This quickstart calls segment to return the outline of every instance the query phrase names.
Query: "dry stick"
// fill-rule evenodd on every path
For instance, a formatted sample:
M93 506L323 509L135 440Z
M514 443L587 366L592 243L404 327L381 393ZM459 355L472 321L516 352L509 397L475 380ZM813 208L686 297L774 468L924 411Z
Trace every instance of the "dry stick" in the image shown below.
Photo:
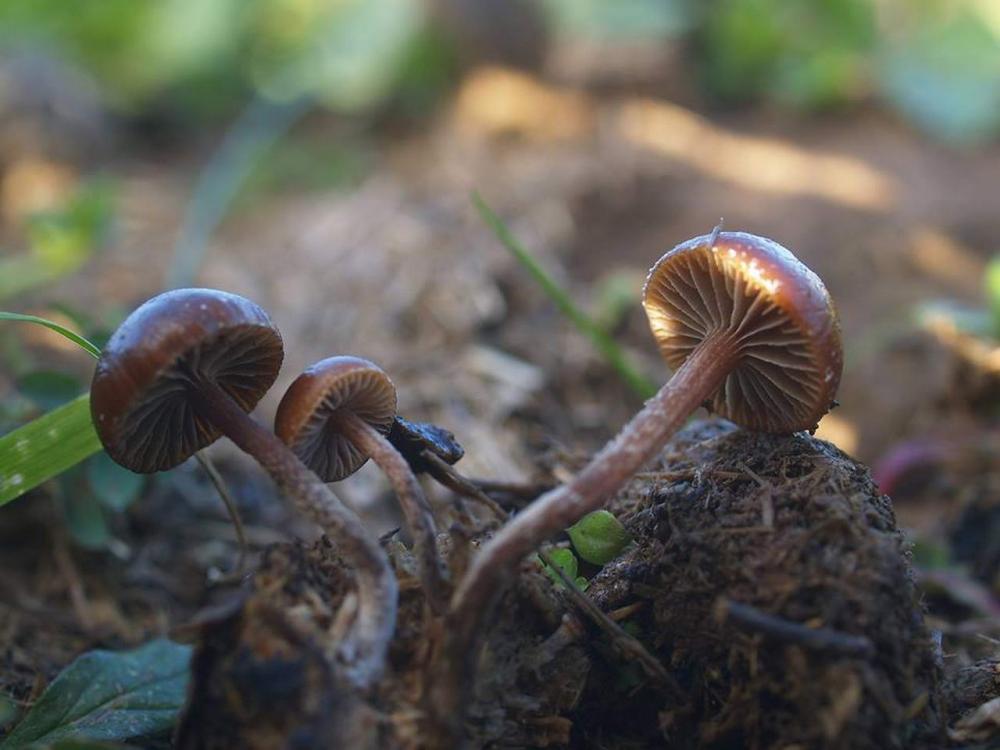
M425 463L429 474L445 487L462 496L476 501L484 505L500 519L507 519L508 513L500 505L469 479L461 475L449 464L431 451L423 450L420 455L421 460Z
M501 595L515 577L522 559L548 538L573 524L587 513L599 508L644 464L651 459L673 433L683 425L689 414L718 389L737 361L732 336L719 333L704 339L670 380L593 460L570 482L548 492L507 523L478 553L454 596L445 631L438 675L432 682L428 705L441 729L453 740L459 736L464 704L470 692L483 635L483 626Z
M243 523L236 504L229 491L222 476L211 460L199 450L194 456L211 481L225 506L235 531L239 547L239 554L235 571L237 575L241 574L245 569L249 546Z
M506 496L510 499L506 502L502 502L493 498L496 502L507 510L520 510L533 500L553 488L554 484L531 484L481 479L470 479L469 481L480 490L492 497L496 495Z
M409 464L384 435L352 412L341 408L329 418L329 424L365 454L371 457L387 476L397 496L408 527L412 534L419 573L428 602L435 614L443 614L446 609L450 588L444 573L442 559L437 547L436 526L431 508Z
M362 688L371 685L384 671L389 643L394 632L397 606L397 583L386 554L355 513L345 506L317 476L309 471L282 441L251 418L215 383L202 378L190 383L197 410L239 447L257 460L274 479L280 491L293 500L298 510L328 533L357 576L358 615L350 637L341 644L340 652L348 668L348 675Z
M606 613L602 610L577 586L575 581L553 560L547 551L539 550L538 554L548 567L556 573L566 588L573 603L602 630L608 635L622 657L636 660L648 676L667 686L677 697L683 696L683 691L663 665L645 648L641 642L626 631Z
M720 598L716 605L716 616L721 624L729 623L745 631L756 633L784 642L793 643L807 649L839 656L869 659L875 655L874 643L866 637L849 634L828 628L813 628L766 613L752 606Z
M528 500L533 499L543 492L552 489L554 485L536 484L486 479L470 479L472 483L484 492L493 492L512 495Z

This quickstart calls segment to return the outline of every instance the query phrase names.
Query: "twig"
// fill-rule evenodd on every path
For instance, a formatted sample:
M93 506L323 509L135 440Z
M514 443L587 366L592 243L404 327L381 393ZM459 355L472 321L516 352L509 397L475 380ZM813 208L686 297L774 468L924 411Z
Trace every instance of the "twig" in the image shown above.
M640 641L626 631L602 610L577 586L575 581L553 560L547 551L539 550L538 554L548 567L557 574L564 585L572 602L577 606L582 613L609 636L613 646L624 659L637 661L648 676L665 685L678 696L683 695L683 691L663 665L646 649Z
M807 649L842 656L871 659L875 652L874 644L866 637L849 634L828 628L811 628L762 611L752 606L720 598L716 605L716 616L721 624L731 624L742 630L763 635L780 641L793 643Z
M538 657L537 662L533 665L537 670L543 665L551 662L560 651L568 645L577 641L585 633L583 624L575 614L567 612L563 617L559 627L536 648L535 653ZM645 602L640 601L608 612L607 616L614 622L619 622L629 617L644 606Z
M479 489L486 493L505 510L519 510L523 508L536 498L543 494L554 486L549 484L528 483L481 479L469 479L471 483Z
M420 456L425 463L427 471L431 476L444 486L457 494L481 503L491 510L500 520L507 519L508 512L472 481L455 471L453 467L431 451L423 450Z

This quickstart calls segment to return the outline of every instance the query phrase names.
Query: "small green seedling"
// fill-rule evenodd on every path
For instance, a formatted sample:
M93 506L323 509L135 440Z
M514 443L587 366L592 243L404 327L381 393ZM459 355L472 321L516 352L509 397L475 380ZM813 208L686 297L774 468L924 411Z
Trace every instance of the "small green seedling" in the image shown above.
M569 536L577 553L583 560L596 565L604 565L614 559L630 541L630 536L619 520L607 510L599 510L588 514L567 530Z
M578 589L585 590L589 583L586 578L578 575L578 560L573 551L567 548L556 548L549 553L549 559L570 578L573 579ZM556 586L563 587L564 583L558 572L548 565L542 558L537 557L544 570Z

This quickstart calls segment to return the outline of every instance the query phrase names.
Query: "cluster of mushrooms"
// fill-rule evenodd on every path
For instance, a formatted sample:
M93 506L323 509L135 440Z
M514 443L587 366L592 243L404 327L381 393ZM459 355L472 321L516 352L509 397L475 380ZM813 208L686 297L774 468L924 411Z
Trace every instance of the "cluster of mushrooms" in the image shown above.
M812 429L833 404L842 366L839 329L833 303L818 277L778 243L751 234L716 231L678 245L652 266L642 299L654 336L674 375L574 479L540 496L488 538L482 538L463 579L450 582L438 545L435 518L410 465L387 437L396 419L396 394L389 376L373 363L354 357L333 357L312 365L290 386L278 409L273 433L248 415L276 379L283 359L282 338L267 314L256 304L238 295L207 289L182 289L158 295L133 312L110 339L98 363L91 390L92 420L109 456L128 469L145 473L170 470L224 434L268 471L282 494L325 532L353 573L357 609L353 624L335 652L340 669L349 681L364 691L383 676L396 621L398 585L385 549L359 518L326 484L346 477L371 458L386 472L400 501L430 616L440 621L442 634L425 708L432 721L457 740L461 735L462 705L474 683L477 656L490 615L528 554L613 496L655 454L697 408L702 405L748 429L780 433Z

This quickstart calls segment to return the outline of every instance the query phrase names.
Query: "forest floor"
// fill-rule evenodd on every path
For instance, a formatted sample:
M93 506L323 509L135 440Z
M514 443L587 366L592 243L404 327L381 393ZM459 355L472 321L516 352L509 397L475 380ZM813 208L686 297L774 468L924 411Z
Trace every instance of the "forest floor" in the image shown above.
M659 382L669 376L648 333L639 301L644 272L665 250L716 225L770 236L791 249L825 281L841 313L846 362L838 409L821 422L818 435L880 471L893 490L897 519L918 545L917 561L932 621L951 633L968 621L981 623L975 637L945 643L945 653L963 663L996 651L1000 555L973 532L1000 528L1000 364L996 350L916 311L935 299L983 307L982 275L1000 233L997 199L1000 145L965 151L932 142L879 111L863 110L836 117L787 119L769 111L701 112L652 98L563 90L511 72L485 69L467 77L451 104L425 128L387 128L374 136L374 150L349 189L272 191L246 196L212 240L199 283L244 294L270 311L286 342L286 366L257 415L268 421L284 388L310 362L340 352L379 362L397 384L401 414L450 428L465 447L464 474L506 481L530 480L553 449L582 455L598 447L641 403L490 234L469 198L477 190L584 308L603 318L644 372ZM182 469L174 480L151 482L148 496L115 523L129 561L73 548L43 492L5 508L0 537L0 686L26 701L76 654L90 647L131 645L184 624L211 598L209 570L229 569L237 552L225 516L194 469ZM185 152L124 158L114 169L120 180L119 235L84 271L36 296L39 311L51 300L71 300L78 309L128 309L161 289L199 157ZM302 532L253 469L222 445L218 450L239 498L254 549ZM378 512L386 490L376 472L366 470L341 485L341 493L388 529L396 523ZM307 147L354 136L318 114L297 127L293 139ZM84 373L88 364L61 350L46 356ZM942 550L948 566L927 563L919 551ZM44 336L32 340L41 352L53 344Z

